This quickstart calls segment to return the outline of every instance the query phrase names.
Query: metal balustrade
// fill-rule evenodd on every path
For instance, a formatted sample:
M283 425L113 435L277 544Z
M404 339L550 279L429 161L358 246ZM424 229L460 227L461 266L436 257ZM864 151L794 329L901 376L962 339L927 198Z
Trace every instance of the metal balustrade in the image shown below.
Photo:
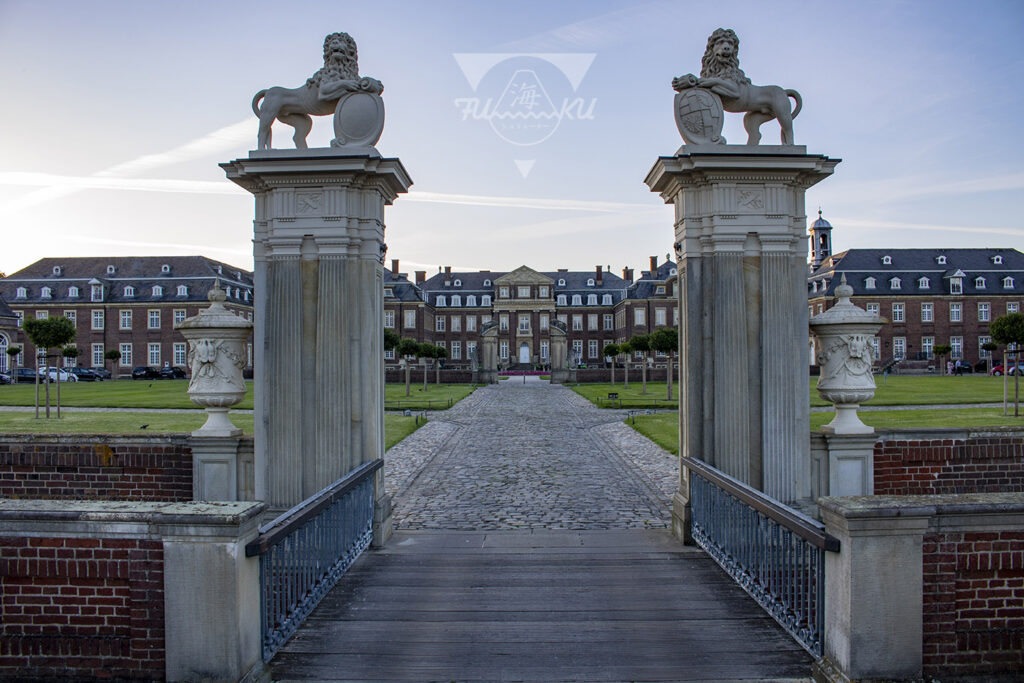
M839 540L825 533L823 525L700 461L683 456L682 462L690 471L691 532L695 541L788 632L814 656L821 657L824 617L824 553L839 551Z
M287 511L260 529L260 535L246 546L246 557L259 555L260 567L262 656L266 663L283 646L371 541L374 509L374 474L384 463L378 459L362 465L341 479Z

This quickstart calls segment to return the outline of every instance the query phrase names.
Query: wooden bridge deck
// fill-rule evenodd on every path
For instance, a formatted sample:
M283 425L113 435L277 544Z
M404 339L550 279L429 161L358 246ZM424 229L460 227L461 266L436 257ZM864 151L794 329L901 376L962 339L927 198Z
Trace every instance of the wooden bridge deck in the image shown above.
M749 680L808 680L812 659L701 551L681 546L665 531L617 530L612 531L474 532L397 532L384 550L367 551L271 664L273 680L396 681L616 681Z

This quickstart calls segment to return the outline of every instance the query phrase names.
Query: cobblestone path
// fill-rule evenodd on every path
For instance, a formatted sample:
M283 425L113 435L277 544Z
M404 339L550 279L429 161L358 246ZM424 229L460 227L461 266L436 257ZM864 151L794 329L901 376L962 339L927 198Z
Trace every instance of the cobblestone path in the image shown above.
M478 390L449 410L431 416L431 422L386 453L385 480L395 505L394 520L397 529L420 530L426 529L467 530L668 528L669 503L676 484L678 460L622 423L627 411L600 410L567 388L535 379L526 383L513 379Z

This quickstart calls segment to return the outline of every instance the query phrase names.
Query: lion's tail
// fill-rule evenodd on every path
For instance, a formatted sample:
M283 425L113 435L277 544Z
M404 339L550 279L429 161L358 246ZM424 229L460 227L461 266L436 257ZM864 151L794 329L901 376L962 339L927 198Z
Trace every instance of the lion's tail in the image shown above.
M793 98L796 104L791 116L794 118L799 114L802 108L802 99L800 95L797 91L790 89L786 89L785 92L787 96Z
M263 89L256 93L252 101L252 109L255 115L258 117L260 116L260 110L258 106L258 102L264 97L267 92L267 89Z

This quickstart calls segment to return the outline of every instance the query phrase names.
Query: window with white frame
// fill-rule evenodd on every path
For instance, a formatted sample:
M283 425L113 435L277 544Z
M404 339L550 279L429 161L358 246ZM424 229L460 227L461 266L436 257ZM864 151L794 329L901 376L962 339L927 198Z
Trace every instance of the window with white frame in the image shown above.
M934 322L934 304L930 302L923 302L921 305L921 321L929 323Z
M186 319L186 309L173 309L172 314L173 321L174 325L178 325Z
M477 304L476 300L476 296L472 294L466 295L466 307L475 307Z
M892 259L889 255L884 255L881 259L882 264L885 265L891 265L892 263Z
M906 357L906 341L905 337L894 337L892 341L893 345L893 357L897 359L902 359Z
M453 294L451 297L451 306L456 307L462 307L462 299L461 295L457 294Z
M568 316L565 314L558 314L556 317L558 321L567 326L568 324Z
M148 329L160 329L161 325L161 311L158 309L149 309L147 312L147 325Z
M1015 313L1019 312L1019 302L1006 302L1006 310L1007 314Z
M934 336L923 336L921 339L921 350L926 359L931 359L933 354L934 344Z
M77 312L74 310L64 310L64 317L71 321L75 325L77 326Z
M394 360L395 356L395 352L394 349L385 349L384 356L385 360Z
M962 294L963 290L963 282L962 278L951 278L950 283L950 293L955 295Z
M582 314L574 314L572 317L572 331L583 331L583 318Z
M930 288L930 280L927 276L923 276L918 279L918 289L926 289Z
M126 330L130 330L132 327L132 310L128 309L129 310L120 310L119 315L120 324L119 325L119 329Z
M507 340L500 340L499 345L499 357L504 360L507 360L509 356L509 345Z
M104 310L100 309L93 309L91 312L91 330L103 330L105 326L104 314Z
M393 329L395 325L395 312L392 310L384 310L384 327L389 329Z
M587 306L593 306L597 305L597 294L589 294L587 297Z
M602 295L602 305L612 305L613 301L612 299L612 295L607 293Z
M492 305L492 299L491 295L482 295L481 300L481 306L488 307Z
M639 326L646 324L646 312L644 308L635 308L633 312L634 312L634 325Z
M518 330L521 332L530 332L530 314L519 314L519 321Z
M946 256L944 255L940 255L935 258L938 265L945 265L947 261Z
M677 307L672 307L673 317L673 326L678 328L679 324L679 311Z
M481 325L484 325L492 321L492 315L490 314L482 314L481 317Z
M549 323L550 317L548 313L539 313L539 327L541 331L547 331L549 328Z
M583 358L583 340L577 339L572 341L572 348L573 358L578 359Z
M457 287L461 287L462 283L461 279L455 279L453 282L453 286Z
M991 309L989 303L978 303L978 322L988 322L990 319L990 313Z
M44 320L49 318L49 310L38 310L34 313L37 320Z
M587 287L591 287L595 286L595 281L593 278L589 278L586 283Z
M476 341L467 341L466 346L466 352L467 358L472 359L476 351L477 345Z
M1014 282L1015 282L1013 276L1006 276L1002 281L1002 285L1004 289L1013 289L1015 285Z
M455 332L461 332L461 323L462 319L461 316L455 315L450 317L450 331Z
M461 359L461 341L452 341L451 346L451 359Z
M990 336L984 335L978 337L979 358L983 360L991 357L992 352L983 348L985 344L991 343L992 340Z
M492 285L492 281L489 279L485 279L483 282L483 287L489 287Z
M498 294L499 298L509 298L509 294L510 290L508 286L500 286Z
M436 295L435 306L440 307L445 307L447 304L445 295Z
M549 287L546 285L540 285L538 288L538 294L539 298L547 298L549 295Z
M52 288L43 286L41 289L40 294L40 298L48 299L52 298Z
M123 292L124 297L135 297L135 291L134 287L129 285L124 287Z
M904 322L905 318L904 313L904 304L894 302L891 306L892 315L891 316L891 321L895 323L900 322Z
M441 332L445 331L446 325L446 318L442 315L438 315L435 319L435 331Z
M566 283L565 279L558 279L557 284L557 286L564 286L567 284Z
M163 287L159 285L155 285L152 287L151 296L154 297L159 297L163 296Z
M962 303L950 303L949 310L949 318L950 322L962 322Z
M655 294L657 294L661 295L665 294L666 290L664 285L657 285L655 289Z
M475 332L477 328L477 318L475 315L466 316L466 332Z
M92 284L91 287L91 301L98 302L104 300L103 291L103 286L100 284Z
M175 342L172 347L173 359L173 364L176 366L184 366L187 361L187 345L183 342Z
M873 337L871 341L873 352L873 361L879 361L881 357L881 351L880 353L881 346L879 337Z
M161 343L148 343L147 346L148 364L152 366L159 366L161 363Z
M119 365L122 367L130 367L133 365L132 350L132 343L120 343L118 349L120 353Z
M865 278L865 289L875 289L877 281L876 278L868 276L870 277ZM822 289L824 290L824 286Z
M103 367L105 360L104 356L105 352L104 344L100 343L93 343L91 346L91 367Z
M540 345L540 356L542 360L546 361L549 357L549 340L541 340Z
M599 340L588 340L588 357L594 359L599 358Z
M414 309L404 311L404 320L403 327L406 329L414 329L416 326L416 312Z
M582 306L582 296L578 294L574 294L571 301L573 306Z
M24 320L24 311L15 311L16 320L16 324L17 328L22 328Z
M562 294L557 295L556 304L560 306L567 306L567 296Z
M22 286L16 288L16 298L23 299L27 298L27 288Z
M588 314L588 321L587 330L595 331L599 329L599 318L598 314Z
M880 315L880 307L879 303L866 303L865 308L866 312L870 313L877 316Z
M901 279L898 277L894 277L889 280L889 287L893 290L897 290L901 289Z
M963 336L951 336L950 338L951 356L954 360L961 359L963 358Z
M75 286L70 286L68 289L68 298L78 298L80 295L79 287Z
M507 331L509 328L509 318L508 314L499 314L499 329L502 331Z
M614 330L614 319L612 314L603 314L603 330Z
M531 297L531 288L528 286L517 286L517 298L526 299Z
M974 281L974 285L976 289L986 289L986 279L982 276L977 276Z
M188 296L188 287L185 285L178 285L176 292L177 296Z
M666 309L660 307L655 309L655 326L663 326L667 324Z

